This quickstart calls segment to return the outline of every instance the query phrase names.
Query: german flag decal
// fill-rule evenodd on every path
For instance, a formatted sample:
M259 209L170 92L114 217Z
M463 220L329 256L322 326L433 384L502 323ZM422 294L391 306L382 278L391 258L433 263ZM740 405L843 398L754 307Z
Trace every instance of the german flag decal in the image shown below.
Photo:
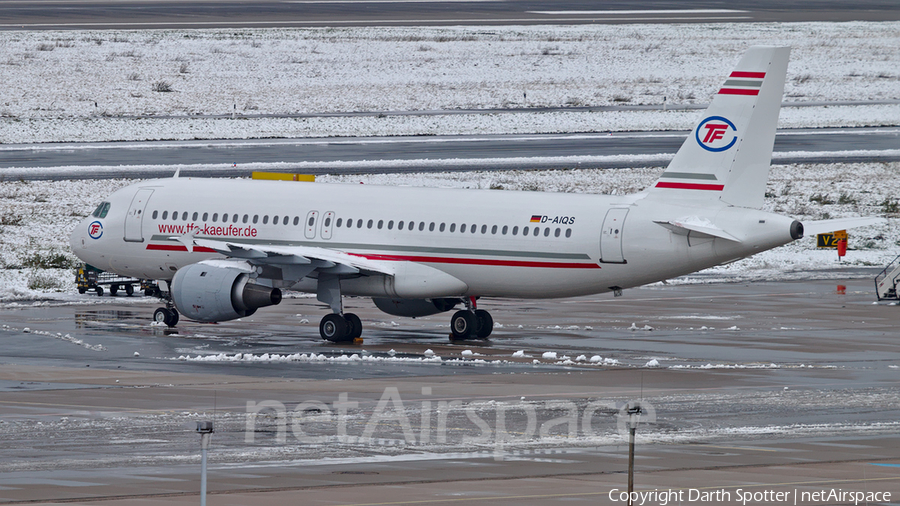
M539 223L542 221L543 215L533 215L530 220L530 222L535 223Z

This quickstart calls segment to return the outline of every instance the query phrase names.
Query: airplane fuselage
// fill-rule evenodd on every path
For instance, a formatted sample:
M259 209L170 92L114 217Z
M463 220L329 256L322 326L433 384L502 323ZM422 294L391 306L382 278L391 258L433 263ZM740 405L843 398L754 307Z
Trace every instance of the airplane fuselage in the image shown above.
M463 281L468 288L465 293L449 295L537 298L569 297L626 288L666 279L753 254L791 241L790 219L757 210L695 203L646 201L645 194L618 196L488 190L469 190L287 182L178 178L141 182L111 194L106 218L88 217L72 237L72 247L84 260L98 268L136 277L168 280L182 267L220 254L198 246L191 251L177 238L186 236L252 244L321 247L388 263L412 262L433 267ZM739 242L693 233L678 233L656 222L674 216L701 218L744 233ZM342 280L344 295L386 296L372 279ZM315 292L315 279L305 279L289 288Z

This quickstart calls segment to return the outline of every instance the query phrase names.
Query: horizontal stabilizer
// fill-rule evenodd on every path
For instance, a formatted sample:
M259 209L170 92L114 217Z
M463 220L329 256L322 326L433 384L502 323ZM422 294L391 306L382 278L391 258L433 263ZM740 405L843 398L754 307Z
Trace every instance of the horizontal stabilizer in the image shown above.
M826 220L803 222L804 232L804 236L814 236L820 233L826 233L853 228L879 224L885 223L887 219L878 217L858 217L854 218L846 218Z
M660 221L654 222L680 235L687 235L690 231L711 237L721 238L727 240L740 243L739 239L719 228L709 221L695 217L690 217L678 220Z

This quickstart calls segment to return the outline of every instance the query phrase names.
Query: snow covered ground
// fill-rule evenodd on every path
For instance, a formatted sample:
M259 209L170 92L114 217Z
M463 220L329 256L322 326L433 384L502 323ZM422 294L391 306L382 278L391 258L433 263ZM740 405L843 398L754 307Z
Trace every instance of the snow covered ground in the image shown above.
M388 28L0 32L0 59L5 83L0 98L0 144L37 142L223 138L561 132L623 130L690 130L699 111L638 111L324 117L320 118L245 118L241 115L363 111L430 111L446 109L663 104L701 104L707 102L749 44L790 44L793 48L784 98L789 102L888 101L900 99L900 22L854 23ZM53 182L0 182L0 301L72 296L74 288L67 234L105 196L130 180ZM899 163L774 166L765 208L803 219L897 213ZM650 186L663 169L644 169L424 174L320 177L319 181L557 191L592 193L634 192ZM838 267L834 251L817 251L809 238L768 253L678 281L808 278L810 270ZM780 127L900 125L900 104L873 105L787 108L782 111ZM900 233L890 224L852 232L847 265L882 266L899 251Z
M539 114L471 114L447 116L382 116L309 118L244 118L240 115L368 111L424 111L454 109L663 104L706 104L749 44L785 44L793 46L785 94L787 102L900 100L900 23L831 23L452 27L105 31L7 31L0 33L0 64L4 69L4 85L0 100L0 143L166 139L556 132L659 129L688 131L696 119L696 111L559 112ZM896 125L900 116L900 104L855 107L786 108L782 115L781 127ZM197 117L205 115L227 115L223 118Z
M814 238L807 238L745 260L672 281L680 283L778 279L806 279L816 276L840 276L841 269L864 266L883 266L900 252L900 231L897 227L900 163L887 163L811 165L773 165L764 209L789 215L801 220L876 215L891 217L886 225L851 230L848 257L839 265L834 250L816 250ZM74 181L0 182L0 302L47 298L73 300L74 275L71 267L76 261L68 246L68 236L75 224L90 213L102 197L133 180ZM516 171L322 176L317 181L401 185L587 193L633 193L648 187L663 172L661 168L595 170ZM827 273L815 272L823 269L838 269Z

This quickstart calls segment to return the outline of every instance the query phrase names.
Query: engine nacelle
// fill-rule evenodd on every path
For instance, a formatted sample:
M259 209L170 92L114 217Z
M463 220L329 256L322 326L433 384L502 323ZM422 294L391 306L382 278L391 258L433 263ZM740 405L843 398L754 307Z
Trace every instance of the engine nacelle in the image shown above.
M456 298L413 299L373 298L373 301L378 308L385 313L397 316L410 317L422 317L449 311L462 301Z
M197 263L178 269L170 285L170 291L176 307L182 315L191 319L204 322L213 322L230 320L252 315L258 308L280 304L282 297L281 290L252 283L248 274L237 269Z

